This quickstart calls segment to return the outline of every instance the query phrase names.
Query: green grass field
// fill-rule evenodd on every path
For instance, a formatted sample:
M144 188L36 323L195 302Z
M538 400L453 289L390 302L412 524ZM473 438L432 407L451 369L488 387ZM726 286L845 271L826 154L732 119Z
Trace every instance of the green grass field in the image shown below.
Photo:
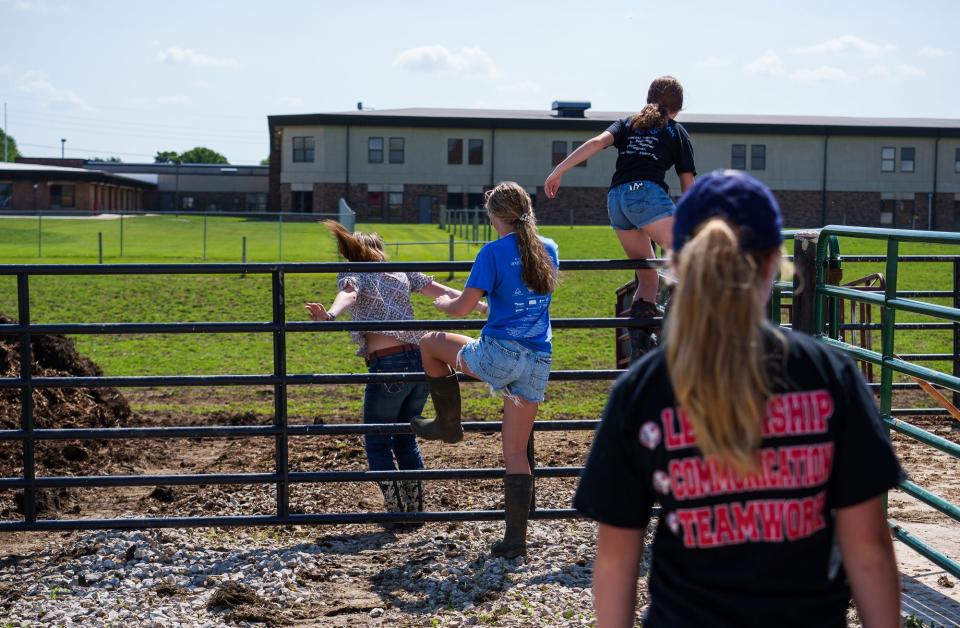
M271 319L270 276L208 275L135 275L127 276L37 276L31 278L31 315L34 323L85 322L262 321ZM0 263L97 263L97 232L103 232L105 263L165 263L202 261L203 218L161 216L124 219L124 256L119 256L119 220L42 220L42 257L38 257L37 219L0 219ZM175 335L77 336L78 349L96 361L108 375L248 374L273 372L270 334L209 334L205 335ZM207 261L240 262L240 239L246 235L248 262L274 262L279 256L278 224L237 218L215 218L207 222ZM565 272L551 308L555 317L610 316L614 311L614 290L630 279L629 271ZM287 340L289 373L363 372L365 368L345 334L290 333ZM599 330L557 330L555 337L555 367L559 369L614 367L613 330ZM623 253L609 227L545 227L541 233L558 241L563 259L620 258ZM441 245L403 246L389 251L393 260L444 260L448 258L447 233L431 225L360 224L358 230L378 230L388 242L443 240ZM321 224L286 222L282 228L283 261L335 261L337 257L332 239ZM601 411L607 384L552 384L552 402L544 405L544 416L591 417ZM287 320L306 320L303 302L314 300L329 303L336 292L334 275L288 275L286 280ZM291 413L357 412L360 387L340 399L326 387L309 387L291 394ZM900 274L900 289L951 289L952 268L945 264L903 265ZM899 352L951 352L952 332L901 332L896 345ZM197 413L223 409L224 403L237 410L271 411L270 400L214 395L207 407L200 401ZM0 275L0 311L12 316L17 312L15 277ZM880 242L846 240L840 247L845 254L882 252ZM902 254L960 253L957 246L902 245ZM844 281L882 269L882 264L850 264L844 268ZM425 297L416 299L417 318L441 318ZM495 414L496 402L479 396L472 400L481 415ZM456 259L472 260L478 247L457 245ZM442 273L436 279L462 288L465 272L449 282ZM930 320L923 317L900 314L898 320ZM931 365L949 371L949 363Z

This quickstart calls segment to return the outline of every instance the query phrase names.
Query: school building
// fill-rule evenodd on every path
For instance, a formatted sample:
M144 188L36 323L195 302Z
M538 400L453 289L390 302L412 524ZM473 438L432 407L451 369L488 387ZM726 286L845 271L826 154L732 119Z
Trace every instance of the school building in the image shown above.
M0 163L0 210L23 211L69 210L99 211L106 212L123 210L132 211L144 209L147 196L155 190L156 184L82 167L83 160L75 160L79 162L69 166L40 163Z
M617 156L612 147L566 174L557 199L546 199L542 185L551 168L584 141L633 112L598 112L584 102L554 102L551 110L405 109L269 116L270 152L269 207L298 212L335 212L339 198L344 198L362 222L436 222L440 208L479 207L483 192L500 180L516 180L532 194L541 223L567 223L572 215L577 224L606 224L606 194ZM758 177L775 191L790 227L813 227L831 223L906 228L954 230L960 228L960 119L897 119L794 116L682 114L677 118L691 133L699 173L719 168L743 169ZM674 197L680 192L677 176L671 171L667 179Z
M184 211L267 212L268 167L259 165L145 163L117 163L89 161L82 159L32 158L22 157L15 164L0 163L0 210L31 211L62 210L109 211Z

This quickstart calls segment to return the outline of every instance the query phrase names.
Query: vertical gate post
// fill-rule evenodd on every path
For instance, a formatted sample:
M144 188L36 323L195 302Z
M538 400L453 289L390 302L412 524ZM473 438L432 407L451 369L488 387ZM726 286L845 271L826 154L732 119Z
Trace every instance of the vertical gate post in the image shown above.
M36 522L36 493L34 483L35 478L33 429L34 425L32 393L32 361L31 338L29 331L24 331L20 333L19 344L21 377L22 381L21 394L21 429L27 434L22 443L23 478L30 484L24 488L23 507L25 522L30 523ZM30 326L28 274L20 272L17 276L18 302L18 318L20 326Z
M455 237L452 233L449 236L449 261L455 261ZM451 270L448 275L447 280L452 280L454 277L454 272L455 271Z
M960 378L960 323L955 322L953 325L953 375ZM953 308L960 308L960 258L955 258L953 262ZM953 391L953 405L960 407L960 392Z
M888 305L890 301L897 298L899 242L894 237L887 240L886 280L884 292L884 304L881 310L881 352L883 362L881 366L880 407L881 414L889 415L892 407L892 394L893 370L887 362L895 358L895 327L896 311Z
M276 487L277 517L285 518L289 516L288 440L286 361L285 332L283 328L285 324L285 295L283 271L275 270L272 273L272 286L273 324L278 327L273 333L274 363L274 374L280 381L274 385L274 425L282 431L275 438L275 468L279 479Z
M794 235L794 260L795 272L793 282L793 297L791 323L793 329L810 334L819 333L816 317L816 311L821 310L820 320L822 324L822 306L818 307L817 286L818 273L817 256L818 231L800 231Z

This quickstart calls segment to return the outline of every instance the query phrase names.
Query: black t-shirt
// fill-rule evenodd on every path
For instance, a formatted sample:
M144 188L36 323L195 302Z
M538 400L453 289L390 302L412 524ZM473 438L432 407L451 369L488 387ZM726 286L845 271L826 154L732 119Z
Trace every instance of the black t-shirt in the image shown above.
M689 135L682 125L671 119L666 127L643 130L636 130L631 127L632 116L614 122L607 130L614 138L613 146L619 151L615 169L610 188L626 183L642 180L657 182L668 193L669 189L665 181L665 173L673 165L678 175L686 172L695 173L693 149Z
M786 333L787 348L771 337L768 345L772 387L761 450L761 472L743 478L700 456L690 425L677 408L662 349L650 353L619 379L612 391L573 502L577 511L590 518L616 527L645 529L656 501L662 506L653 544L649 587L651 599L646 627L844 626L850 593L834 541L834 509L855 505L885 492L904 478L883 427L872 396L851 359L801 333Z

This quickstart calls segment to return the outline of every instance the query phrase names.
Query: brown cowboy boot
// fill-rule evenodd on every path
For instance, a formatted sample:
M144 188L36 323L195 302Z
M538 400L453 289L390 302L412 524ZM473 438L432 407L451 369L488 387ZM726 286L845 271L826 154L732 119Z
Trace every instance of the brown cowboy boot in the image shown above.
M430 392L436 413L436 419L428 419L419 415L410 421L411 427L416 435L427 440L441 440L446 443L457 443L463 439L463 431L461 423L461 401L459 385L456 374L452 374L445 377L435 377L427 376L427 380L430 386Z
M526 538L527 524L530 512L531 498L533 486L533 476L524 474L509 474L504 476L505 510L505 532L503 540L493 545L491 549L492 555L507 558L513 558L526 554Z

